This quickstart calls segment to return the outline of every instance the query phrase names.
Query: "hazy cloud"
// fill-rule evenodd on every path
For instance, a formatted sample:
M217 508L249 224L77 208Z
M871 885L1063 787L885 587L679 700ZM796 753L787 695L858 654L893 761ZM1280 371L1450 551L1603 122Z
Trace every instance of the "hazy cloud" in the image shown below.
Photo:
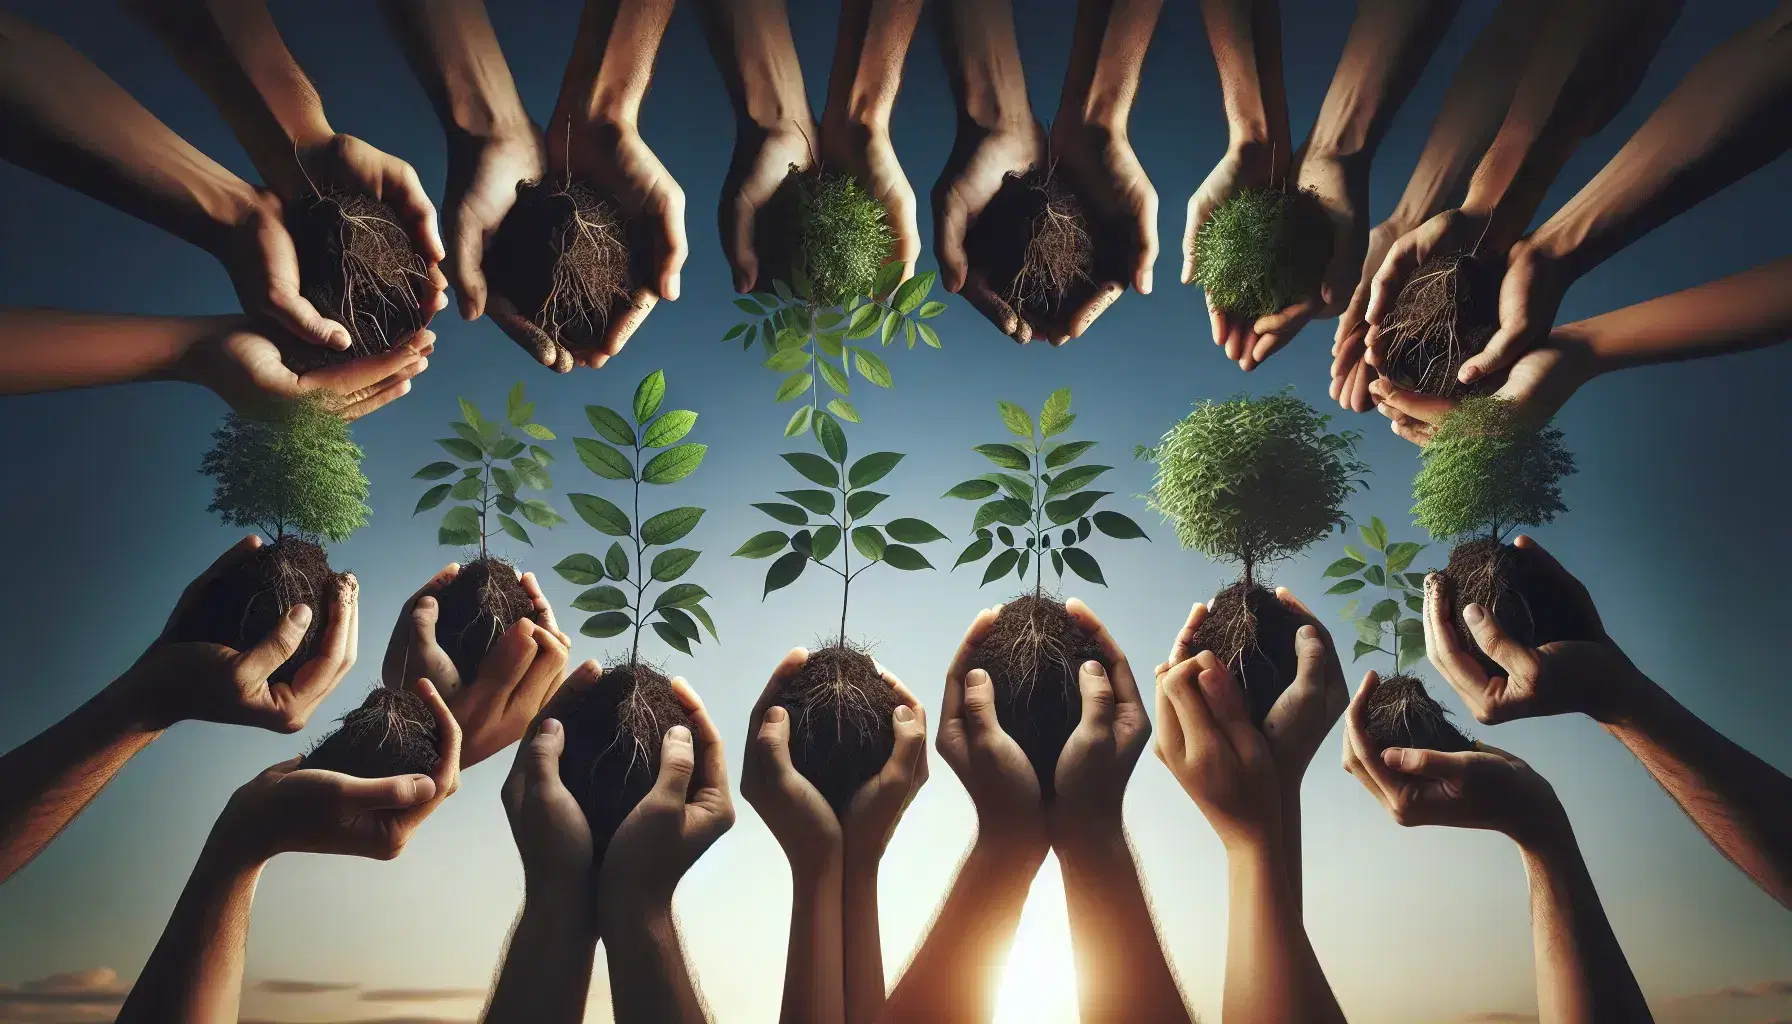
M262 979L254 982L251 987L259 991L279 995L298 995L319 994L350 991L360 988L360 983L352 982L335 982L289 979Z
M371 989L360 994L359 998L364 1001L389 1002L424 1002L445 1000L482 999L486 993L484 989L462 988L394 988L390 989Z
M93 968L85 970L61 973L15 985L0 984L0 1024L102 1024L114 1018L128 990L112 968Z
M1742 986L1730 986L1705 992L1676 997L1669 1002L1698 1001L1742 1001L1792 996L1792 979L1761 981Z

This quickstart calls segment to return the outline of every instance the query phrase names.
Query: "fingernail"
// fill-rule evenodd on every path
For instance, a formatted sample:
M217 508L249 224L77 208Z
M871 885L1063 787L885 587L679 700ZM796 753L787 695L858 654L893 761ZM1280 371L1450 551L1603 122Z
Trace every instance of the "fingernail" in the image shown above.
M668 283L667 298L670 301L676 301L681 293L681 273L674 273L670 278Z
M1096 676L1106 676L1105 668L1098 661L1090 660L1084 663L1082 667L1082 672Z
M312 610L308 604L298 604L289 609L288 619L296 625L303 626L308 625L312 618Z
M691 733L689 729L682 725L675 725L669 730L668 735L671 739L683 742L691 742Z
M1318 632L1316 628L1311 625L1303 625L1297 632L1298 637L1303 640L1318 640Z
M1482 376L1482 371L1479 366L1467 365L1461 369L1459 376L1459 380L1465 384L1474 382Z
M1483 608L1478 604L1471 603L1463 609L1463 617L1466 622L1472 626L1478 625L1484 620L1485 616Z
M912 710L906 705L898 705L894 713L896 722L906 723L913 720L915 716Z
M434 609L436 605L435 597L426 596L419 599L416 607L420 609Z
M543 721L541 725L541 733L547 735L557 735L562 731L563 726L557 719L549 718Z
M773 705L767 712L765 717L767 722L776 723L780 723L785 721L788 717L788 712L782 705Z
M973 669L968 675L966 681L968 685L980 686L989 684L990 678L987 673L981 669Z

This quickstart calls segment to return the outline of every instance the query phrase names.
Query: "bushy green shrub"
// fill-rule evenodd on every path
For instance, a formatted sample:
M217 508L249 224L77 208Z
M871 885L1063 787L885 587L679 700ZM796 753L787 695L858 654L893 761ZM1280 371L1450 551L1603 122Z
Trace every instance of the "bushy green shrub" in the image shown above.
M1423 466L1414 481L1414 521L1438 540L1481 534L1499 540L1518 526L1542 526L1567 509L1562 500L1560 480L1576 471L1573 458L1564 446L1562 431L1550 425L1536 426L1525 422L1511 403L1492 397L1466 398L1442 421L1421 454Z
M1251 320L1274 313L1317 293L1330 252L1331 225L1313 192L1272 188L1245 189L1217 207L1197 234L1194 246L1195 279L1214 308Z
M895 237L881 203L852 175L826 172L802 175L795 181L799 269L809 277L817 301L824 305L838 305L851 297L868 295L882 265L890 256Z
M216 489L209 509L230 525L259 528L275 541L289 535L340 542L366 523L371 511L365 503L370 484L361 472L362 450L351 439L348 424L328 407L322 395L315 393L277 403L254 417L231 412L213 434L214 446L202 459L201 472L216 479Z

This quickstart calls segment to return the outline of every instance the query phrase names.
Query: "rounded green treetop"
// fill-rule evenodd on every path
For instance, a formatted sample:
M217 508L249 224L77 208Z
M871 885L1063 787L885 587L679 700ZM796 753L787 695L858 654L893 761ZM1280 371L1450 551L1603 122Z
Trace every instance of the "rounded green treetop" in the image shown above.
M1484 534L1498 541L1517 526L1543 526L1565 510L1559 481L1576 471L1572 455L1565 447L1560 429L1526 423L1510 402L1490 397L1465 398L1441 423L1421 453L1422 467L1414 481L1414 521L1438 540Z
M360 468L364 452L352 441L347 423L330 410L317 392L278 403L254 417L231 413L213 434L214 444L202 461L201 472L216 479L216 490L208 511L217 513L227 524L259 528L275 541L290 535L339 542L366 523L371 511L365 502L370 487Z
M822 172L798 175L795 181L799 268L808 276L815 299L825 305L838 305L852 297L870 294L880 268L890 256L895 237L888 223L883 205L851 174Z
M1245 189L1217 207L1198 232L1194 244L1194 282L1203 289L1212 308L1252 320L1275 313L1302 299L1317 295L1331 249L1332 227L1314 192L1270 187Z
M1292 556L1345 522L1341 505L1354 490L1354 479L1367 468L1354 458L1358 433L1326 433L1328 419L1288 391L1256 398L1240 396L1224 402L1203 401L1154 446L1139 453L1157 463L1158 471L1148 504L1170 522L1182 544L1209 557L1241 562L1247 584L1256 565Z

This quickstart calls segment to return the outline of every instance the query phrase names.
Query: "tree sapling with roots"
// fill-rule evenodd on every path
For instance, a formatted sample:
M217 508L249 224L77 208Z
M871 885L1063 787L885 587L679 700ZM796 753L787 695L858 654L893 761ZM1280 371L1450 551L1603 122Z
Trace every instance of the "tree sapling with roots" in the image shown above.
M531 332L538 358L557 353L555 368L563 373L572 369L571 351L590 348L600 343L612 319L629 308L636 281L626 223L620 207L588 183L567 175L560 180L525 181L518 184L516 202L493 237L486 263L493 291L511 306Z
M440 545L478 548L478 553L435 595L440 609L436 637L464 680L476 679L479 664L493 644L519 620L533 613L533 600L520 581L516 566L490 552L496 530L532 546L528 530L514 517L519 515L538 527L549 528L566 521L544 501L520 495L526 489L545 491L554 486L546 468L553 456L536 442L554 440L554 432L533 420L534 403L526 400L523 383L516 383L508 394L505 422L490 421L466 398L459 399L463 419L449 424L457 436L435 441L455 460L434 462L420 469L413 478L432 481L460 474L454 482L436 484L423 494L413 511L414 516L449 501L454 503L444 514L437 534Z
M688 410L661 411L667 386L664 371L655 371L639 382L628 418L605 405L586 406L586 416L599 437L573 439L581 462L600 479L629 482L630 512L598 494L570 493L568 499L579 518L613 541L602 558L584 553L569 555L553 568L564 580L588 588L572 602L572 608L593 613L580 628L584 635L601 638L630 635L627 655L612 660L598 684L582 691L561 715L567 728L561 776L586 813L600 861L611 833L655 783L663 735L674 725L690 726L690 719L663 671L641 660L641 634L647 625L670 648L687 656L704 631L717 640L713 619L702 603L711 595L696 583L680 582L701 555L696 549L674 546L695 528L706 510L686 505L642 517L643 485L670 486L693 473L703 461L708 446L685 441L699 415Z
M1291 557L1345 524L1341 503L1354 491L1354 480L1367 468L1355 460L1356 432L1326 433L1328 419L1288 391L1258 398L1239 397L1223 402L1203 401L1152 448L1140 448L1139 455L1158 463L1155 484L1147 503L1173 525L1181 544L1212 558L1240 563L1240 579L1218 592L1195 638L1199 647L1212 651L1242 683L1256 720L1260 723L1296 674L1295 637L1302 620L1260 582L1259 571L1265 564Z
M301 295L325 316L344 325L352 341L348 349L339 351L318 346L290 343L282 345L283 360L299 373L385 352L426 327L434 308L425 304L435 293L428 261L417 250L393 209L381 200L365 194L324 189L288 205L287 225L297 255Z
M871 657L848 640L847 623L851 585L858 576L879 563L907 572L934 568L915 546L946 539L937 528L917 518L896 518L874 523L873 514L890 495L869 489L905 458L897 452L874 452L849 463L847 438L832 416L816 419L815 433L826 456L798 451L781 456L795 471L819 487L778 492L787 501L758 503L754 507L795 531L770 530L753 536L733 554L754 559L777 556L765 576L764 595L793 584L812 563L842 579L842 601L838 633L810 656L802 670L788 680L778 702L791 714L792 763L841 814L855 792L885 764L893 748L892 714L898 700ZM855 568L854 551L865 561Z
M1345 545L1345 554L1325 569L1326 578L1343 577L1326 592L1333 595L1353 594L1372 586L1381 588L1383 596L1365 613L1359 613L1362 599L1352 597L1340 611L1357 630L1353 661L1376 651L1392 659L1393 672L1380 678L1367 703L1369 736L1380 747L1413 747L1455 752L1472 749L1474 744L1449 721L1448 713L1428 692L1423 682L1408 670L1425 659L1422 592L1424 573L1408 571L1414 559L1426 546L1413 542L1390 542L1384 522L1373 516L1368 525L1357 526L1363 543L1378 556L1373 558L1351 545Z
M1051 795L1059 753L1082 717L1078 672L1091 659L1113 669L1093 638L1042 585L1047 560L1061 582L1067 569L1089 582L1106 586L1101 567L1084 546L1095 532L1121 540L1146 537L1136 522L1121 513L1094 507L1112 492L1088 489L1110 466L1076 464L1095 444L1089 441L1050 441L1074 424L1069 388L1051 393L1036 420L1026 409L1006 401L997 403L1004 423L1018 441L980 445L974 449L1000 469L956 485L944 496L981 502L973 522L974 537L953 567L989 559L982 585L1013 575L1024 582L1032 572L1033 590L1007 602L978 647L975 666L988 672L996 690L998 719L1029 757L1045 794Z
M1464 649L1472 651L1490 672L1504 672L1480 651L1460 612L1470 603L1479 604L1515 642L1531 648L1556 641L1597 640L1601 631L1570 596L1554 586L1546 563L1532 551L1505 543L1505 537L1520 526L1544 526L1565 510L1559 482L1576 470L1559 428L1528 424L1514 405L1492 397L1467 398L1440 423L1430 442L1421 451L1422 467L1414 482L1414 521L1437 539L1456 542L1445 568L1438 571L1448 585L1452 619Z
M964 241L969 262L988 276L990 288L1015 314L1030 323L1068 326L1068 318L1095 293L1097 255L1089 218L1082 200L1053 163L1021 173L1010 172L987 207L971 226Z
M1383 349L1379 370L1393 383L1406 390L1442 397L1459 397L1472 393L1477 386L1461 384L1457 376L1464 362L1481 352L1498 329L1498 301L1502 268L1472 252L1430 256L1419 265L1400 292L1390 314L1379 330Z
M367 522L369 485L360 468L363 452L351 439L348 425L328 408L320 392L272 404L254 417L231 413L213 434L214 446L202 459L201 472L217 481L210 508L228 525L258 528L269 540L214 577L191 607L170 629L170 642L206 642L246 651L266 637L293 605L306 604L314 614L298 650L269 677L278 681L288 681L311 656L328 618L339 574L331 568L321 541L340 542Z
M379 686L370 691L363 704L340 719L336 730L321 740L304 758L299 767L339 772L362 778L381 778L414 774L431 775L440 755L438 722L427 702L411 691Z
M1315 191L1275 187L1245 189L1217 207L1197 233L1193 246L1194 282L1203 289L1210 307L1251 322L1318 294L1332 248L1333 227Z

